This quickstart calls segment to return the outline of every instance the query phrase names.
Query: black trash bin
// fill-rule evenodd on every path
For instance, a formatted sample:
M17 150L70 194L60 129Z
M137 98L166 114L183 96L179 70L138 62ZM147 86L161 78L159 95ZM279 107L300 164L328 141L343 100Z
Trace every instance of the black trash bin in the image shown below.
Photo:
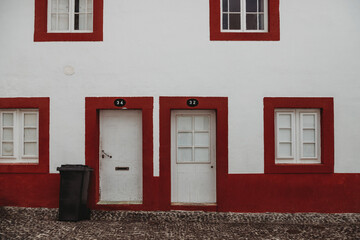
M90 210L87 206L88 192L90 177L90 173L93 169L85 165L62 165L56 169L60 172L60 186L59 209L59 221L76 221L90 219Z

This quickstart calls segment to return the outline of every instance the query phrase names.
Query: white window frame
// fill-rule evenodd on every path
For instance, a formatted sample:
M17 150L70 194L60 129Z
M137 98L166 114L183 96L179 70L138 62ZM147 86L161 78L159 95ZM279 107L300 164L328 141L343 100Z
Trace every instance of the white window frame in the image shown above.
M51 17L52 11L51 13L52 5L52 0L47 0L48 2L47 21L47 32L52 33L91 33L94 31L92 30L76 30L74 29L74 25L75 19L74 21L75 9L75 0L69 0L69 13L68 11L69 17L69 29L67 30L52 30L51 27L52 22L51 21ZM94 25L94 0L93 1L93 6L91 14L92 14L92 19ZM86 2L86 10L87 8L87 0ZM87 26L87 21L86 24Z
M320 109L275 109L275 120L275 164L321 164L321 114ZM278 140L279 131L278 122L278 116L282 114L291 114L291 129L292 151L292 156L284 156L280 157L278 154L279 145L280 143ZM303 137L303 130L308 128L303 127L303 115L313 115L315 118L315 127L310 129L315 130L315 142L311 142L313 144L315 144L315 157L303 157L303 144L306 143L310 143L310 142L304 142Z
M264 30L246 30L246 0L240 0L240 12L230 12L229 9L229 1L228 4L228 15L233 14L240 14L240 22L241 24L240 29L223 29L223 13L224 15L223 8L223 1L226 1L224 0L220 0L220 31L223 32L233 32L237 33L241 32L246 33L260 33L258 32L264 33L268 32L268 17L269 19L268 12L268 1L270 0L264 0ZM228 19L228 24L230 24L229 20ZM258 24L259 26L259 21Z
M0 163L39 163L39 111L36 109L0 109L0 124L1 128L0 135L1 142L0 143ZM24 144L25 142L24 137L25 127L24 118L25 114L36 114L37 126L27 127L25 128L31 128L36 129L36 141L30 141L37 144L37 155L24 155ZM3 138L3 113L13 113L13 156L3 156L2 150Z
M213 124L211 119L211 115L210 113L202 114L188 114L182 113L180 114L175 114L175 151L176 163L179 164L207 164L211 163L212 155L212 145L215 141L212 126ZM177 122L178 117L192 117L192 130L184 131L186 130L180 130L179 132ZM209 120L209 129L207 130L195 130L195 117L197 117L198 116L207 116ZM179 161L178 158L178 149L181 148L192 148L192 157L193 161ZM205 162L196 161L195 156L195 148L207 148L209 151L209 160ZM192 145L186 146L178 146L178 134L180 133L192 133ZM209 135L209 141L207 146L196 146L195 143L195 133L208 133Z

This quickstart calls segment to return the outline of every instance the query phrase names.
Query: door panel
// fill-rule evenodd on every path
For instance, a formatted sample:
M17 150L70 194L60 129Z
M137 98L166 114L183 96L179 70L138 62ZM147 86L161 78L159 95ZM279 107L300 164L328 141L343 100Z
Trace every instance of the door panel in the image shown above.
M142 141L142 114L141 110L100 110L100 148L99 152L100 182L100 203L142 203Z
M171 203L195 204L202 203L208 204L216 203L216 115L214 110L173 110L171 113Z

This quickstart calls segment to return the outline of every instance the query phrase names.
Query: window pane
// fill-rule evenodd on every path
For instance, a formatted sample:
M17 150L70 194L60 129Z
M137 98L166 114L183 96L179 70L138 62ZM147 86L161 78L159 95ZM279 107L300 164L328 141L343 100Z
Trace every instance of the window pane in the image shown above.
M229 4L230 12L240 12L240 0L229 0Z
M24 140L27 141L37 141L37 130L35 129L24 129Z
M87 12L88 12L92 13L93 11L93 0L87 0Z
M260 12L264 12L264 0L258 0L258 11Z
M259 30L264 30L264 24L265 26L264 19L264 14L260 14L258 15L259 17Z
M91 14L87 14L87 30L93 31L91 30L93 30L93 15Z
M37 125L37 115L35 114L24 114L24 125L30 127L28 126L32 127L36 127Z
M209 130L209 117L207 116L195 116L195 130Z
M195 148L195 162L210 162L210 159L209 148Z
M13 140L13 129L11 128L4 128L3 131L3 135L2 140Z
M246 12L257 12L257 0L246 0Z
M279 132L278 141L283 142L291 142L291 130L289 129L280 129Z
M240 22L240 14L230 14L229 18L230 22L230 29L237 30L239 30L241 28L240 25L241 27Z
M57 30L56 26L56 22L57 16L56 14L51 14L51 30Z
M86 14L79 14L79 30L87 30L86 27Z
M247 14L246 17L246 29L249 30L257 30L257 15L255 14Z
M52 0L51 3L51 11L52 13L56 13L57 11L57 0Z
M222 3L223 3L222 7L222 11L225 12L229 11L228 10L228 0L223 0Z
M228 29L228 14L223 14L223 29Z
M307 143L305 144L303 144L303 157L315 157L315 144Z
M194 161L192 159L192 148L178 148L177 154L177 158L178 162L190 162Z
M195 146L209 146L209 133L195 133Z
M58 12L61 13L68 13L69 11L69 0L59 0L58 3Z
M4 128L6 126L13 126L13 121L14 121L13 117L14 119L13 113L4 113L3 116L3 124Z
M36 157L37 153L37 143L24 143L24 155L27 156L33 156L35 155Z
M13 143L3 143L2 146L2 156L13 156L13 151L14 151L13 147Z
M307 129L305 130L303 130L303 141L306 142L315 142L315 130L311 130Z
M289 114L279 114L278 117L277 121L278 123L278 128L291 128L291 115Z
M280 143L279 146L278 153L278 157L288 157L292 155L291 148L291 143Z
M306 128L315 128L315 116L313 115L305 115L304 113L303 118L303 127Z
M184 116L178 116L177 121L177 126L178 130L185 131L191 131L192 129L192 117Z
M80 8L79 6L79 11L83 13L86 12L87 8L86 6L87 0L80 0L79 2Z
M59 14L58 19L58 29L56 30L69 30L69 15L67 14Z
M192 138L192 133L178 133L177 144L179 146L192 146L193 143Z

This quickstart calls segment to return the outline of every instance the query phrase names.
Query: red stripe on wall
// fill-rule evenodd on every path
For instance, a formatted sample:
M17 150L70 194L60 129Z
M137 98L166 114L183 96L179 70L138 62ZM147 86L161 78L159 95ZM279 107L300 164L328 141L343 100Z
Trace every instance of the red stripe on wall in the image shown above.
M360 213L360 174L229 174L227 180L226 185L223 186L222 207L221 211L244 212L311 212L334 213L349 212ZM42 207L53 208L58 208L58 203L60 179L58 174L0 174L0 206ZM134 210L158 210L167 207L158 205L162 196L159 191L159 177L152 177L152 183L151 195L147 205L141 209L137 208L131 209ZM131 210L130 206L123 205L122 207L110 205L96 208L105 210L126 209ZM187 207L186 210L200 210L197 208ZM214 207L202 210L215 211Z
M10 206L31 207L35 207L58 208L59 204L60 174L0 174L0 206Z

